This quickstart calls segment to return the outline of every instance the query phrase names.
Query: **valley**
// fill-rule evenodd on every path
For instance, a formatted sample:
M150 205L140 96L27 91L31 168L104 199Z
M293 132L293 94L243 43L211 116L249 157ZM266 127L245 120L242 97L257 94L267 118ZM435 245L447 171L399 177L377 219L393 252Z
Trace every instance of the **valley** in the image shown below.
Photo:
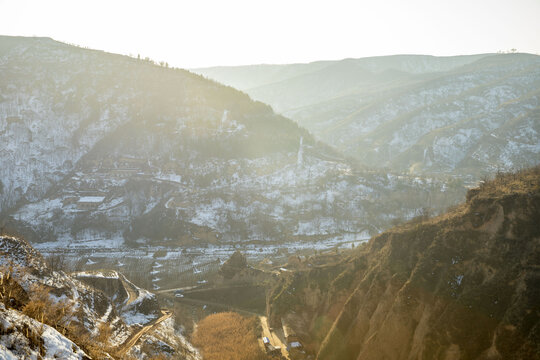
M62 253L74 260L90 254L125 257L128 263L132 258L164 251L174 256L182 251L201 253L201 261L209 263L230 254L236 246L250 252L271 253L283 248L302 250L356 245L396 223L430 212L438 214L461 200L468 186L475 186L475 178L450 176L422 176L368 169L346 159L337 151L315 140L308 132L291 121L273 113L269 107L239 92L180 69L167 69L142 60L69 46L49 39L1 37L2 50L0 120L2 182L0 224L5 231L28 239L46 254Z
M539 146L540 61L537 55L513 53L442 57L403 55L286 65L262 65L184 70L137 56L120 55L69 45L49 38L0 36L0 358L16 359L116 359L251 360L472 359L477 360L540 359L539 254L540 185Z

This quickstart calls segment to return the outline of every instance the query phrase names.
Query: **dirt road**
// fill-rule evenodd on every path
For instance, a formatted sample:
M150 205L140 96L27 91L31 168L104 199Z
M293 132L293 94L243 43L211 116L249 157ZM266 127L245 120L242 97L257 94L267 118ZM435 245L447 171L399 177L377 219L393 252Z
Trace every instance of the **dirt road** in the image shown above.
M134 289L132 285L127 282L121 274L120 279L124 288L128 294L128 298L126 304L127 305L131 304L134 300L136 300L138 296L138 292Z
M126 354L137 342L143 335L152 330L159 325L159 324L172 316L172 312L165 310L161 310L162 316L154 320L146 325L140 330L129 337L123 344L118 347L117 354L118 356L122 356Z
M259 316L260 322L261 322L262 330L263 337L268 337L272 345L276 347L280 347L282 354L285 358L289 360L289 355L283 334L282 330L280 329L277 331L271 331L268 325L267 316Z

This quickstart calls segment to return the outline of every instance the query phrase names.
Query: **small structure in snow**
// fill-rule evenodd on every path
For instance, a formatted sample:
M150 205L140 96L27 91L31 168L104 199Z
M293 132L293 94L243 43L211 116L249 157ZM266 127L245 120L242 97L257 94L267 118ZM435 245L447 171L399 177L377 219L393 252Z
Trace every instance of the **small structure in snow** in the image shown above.
M82 210L89 210L94 209L98 207L102 204L105 198L104 196L84 196L79 199L77 203L77 207Z

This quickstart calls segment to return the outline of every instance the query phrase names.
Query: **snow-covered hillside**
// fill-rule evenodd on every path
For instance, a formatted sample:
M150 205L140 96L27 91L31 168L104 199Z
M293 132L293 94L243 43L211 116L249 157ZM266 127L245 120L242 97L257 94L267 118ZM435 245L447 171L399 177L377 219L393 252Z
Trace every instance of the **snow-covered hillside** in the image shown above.
M366 233L374 234L389 226L392 221L414 217L426 206L439 211L457 202L464 193L462 179L449 186L447 177L419 178L397 174L360 170L291 121L273 113L268 106L252 100L244 94L183 70L165 68L132 58L68 46L49 39L2 37L0 41L0 90L0 126L2 182L0 197L4 225L34 242L48 242L60 248L71 246L87 248L151 245L182 246L259 242L275 243L326 240L334 238L364 239Z
M12 309L6 309L4 304L0 303L0 358L5 360L48 359L54 359L77 360L90 359L77 345L53 328Z
M238 86L254 98L269 104L277 111L289 117L313 132L316 136L370 166L377 167L385 166L396 171L407 171L420 174L446 173L479 177L484 173L536 165L540 156L540 56L525 54L485 54L481 55L444 58L423 56L396 56L335 61L267 67L228 67L195 70L218 81ZM246 72L259 83L245 83ZM273 82L263 75L276 72L277 76Z
M74 51L72 47L46 39L3 38L0 41L3 45L0 54L0 140L0 165L2 172L0 199L0 211L10 207L22 198L32 201L40 198L68 172L72 170L75 163L87 152L109 131L128 120L127 105L133 98L134 92L123 92L113 85L116 77L121 74L115 64L108 64L102 53L89 51ZM109 79L110 83L98 83L100 79ZM88 72L91 68L92 77Z
M0 236L0 359L17 359L81 359L86 358L85 352L94 356L98 353L106 359L109 353L116 353L144 326L157 320L161 314L155 295L134 285L121 274L114 271L102 272L86 272L69 275L61 271L53 271L38 252L23 239ZM189 355L186 359L197 359L197 354L183 336L175 331L172 323L160 325L161 332L170 334L161 341L176 349L183 349ZM149 355L139 349L136 358L144 358ZM94 344L100 343L99 347Z

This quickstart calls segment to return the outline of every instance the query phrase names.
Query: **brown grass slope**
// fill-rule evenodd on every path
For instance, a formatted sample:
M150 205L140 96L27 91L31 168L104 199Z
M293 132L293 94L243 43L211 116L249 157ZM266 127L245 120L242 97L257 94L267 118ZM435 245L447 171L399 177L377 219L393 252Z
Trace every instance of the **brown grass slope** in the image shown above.
M297 323L299 334L320 359L540 359L540 166L514 174L500 174L493 180L469 192L466 203L441 216L418 223L409 223L376 236L365 246L335 263L317 266L308 271L298 272L281 281L269 298L270 317L275 321L285 315Z
M231 312L223 312L210 315L201 321L198 325L193 337L193 344L199 348L203 356L203 360L262 360L266 358L257 341L258 336L261 332L258 317L244 317L237 313Z

